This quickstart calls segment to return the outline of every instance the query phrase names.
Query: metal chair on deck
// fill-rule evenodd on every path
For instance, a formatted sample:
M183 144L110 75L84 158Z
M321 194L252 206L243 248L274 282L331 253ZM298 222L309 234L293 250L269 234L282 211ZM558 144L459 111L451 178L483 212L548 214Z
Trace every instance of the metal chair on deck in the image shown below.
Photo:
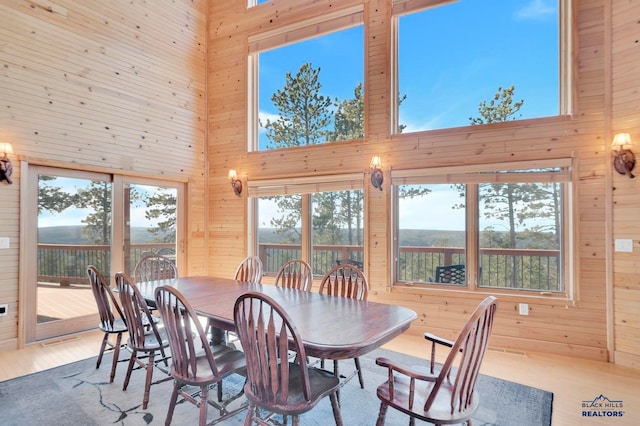
M466 284L466 273L464 264L457 264L453 265L449 265L441 266L436 267L435 276L436 274L435 281L437 283L462 284Z

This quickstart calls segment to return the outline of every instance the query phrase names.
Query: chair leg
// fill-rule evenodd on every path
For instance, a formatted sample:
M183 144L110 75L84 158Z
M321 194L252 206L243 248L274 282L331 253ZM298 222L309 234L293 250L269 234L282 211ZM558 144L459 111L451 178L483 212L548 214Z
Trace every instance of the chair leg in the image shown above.
M133 351L129 360L127 371L125 377L123 384L123 391L126 391L135 362L136 364L137 356L137 352Z
M150 388L151 385L154 366L154 358L155 352L151 351L148 357L148 362L145 369L146 371L146 376L144 393L143 398L143 404L142 408L147 409L148 404L149 400Z
M97 370L100 366L104 352L105 351L109 335L108 333L104 333L104 336L101 345L99 353L96 364L96 368Z
M217 394L218 402L222 403L223 393L222 384L222 380L217 383Z
M385 403L381 403L380 407L379 414L376 424L376 426L384 426L386 415L386 414L388 407Z
M339 369L338 362L337 360L333 360L334 368L334 376L340 380ZM338 390L336 392L336 396L338 404L339 406L340 404L340 393L339 389L340 389L339 387Z
M200 406L200 419L199 426L206 426L207 420L208 397L208 386L201 386L200 399L201 397Z
M333 412L336 425L337 426L342 426L343 424L339 405L337 397L337 393L332 393L334 394L330 394L330 399Z
M292 426L299 426L299 415L293 415L292 418Z
M358 357L357 357L355 358L354 359L356 368L358 376L361 389L364 389L364 383L362 371L360 365L360 361Z
M251 426L252 421L255 413L256 407L254 404L250 404L248 408L246 417L245 418L244 426Z
M179 390L180 385L178 381L174 381L174 384L172 393L165 422L165 426L170 426L172 419L172 418L177 401Z
M113 383L116 371L117 364L119 361L119 353L121 344L122 334L123 333L118 333L117 335L116 342L114 348L113 358L112 362L112 366L110 376L110 383Z

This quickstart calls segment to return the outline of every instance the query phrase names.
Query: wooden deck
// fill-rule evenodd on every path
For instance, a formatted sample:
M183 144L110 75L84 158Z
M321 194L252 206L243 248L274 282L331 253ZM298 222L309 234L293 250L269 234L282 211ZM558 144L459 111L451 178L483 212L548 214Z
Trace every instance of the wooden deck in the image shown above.
M37 290L37 309L38 323L73 318L73 317L97 314L97 307L92 293L91 288L88 284L73 284L66 286L62 286L57 283L39 283Z

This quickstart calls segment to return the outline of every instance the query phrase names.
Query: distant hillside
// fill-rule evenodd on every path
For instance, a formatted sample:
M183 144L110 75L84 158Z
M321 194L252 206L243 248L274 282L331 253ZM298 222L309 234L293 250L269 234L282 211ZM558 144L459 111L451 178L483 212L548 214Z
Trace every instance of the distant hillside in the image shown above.
M89 244L93 244L93 242L87 239L82 232L83 226L56 226L54 227L44 227L38 229L38 238L40 243L49 244L77 244L82 245ZM147 228L141 227L135 227L131 229L131 237L133 242L140 244L154 242L157 236L147 231Z
M408 229L400 231L399 240L401 246L430 246L446 244L452 246L464 246L465 238L465 231L422 230ZM275 232L275 228L261 228L259 235L259 240L264 243L275 243L279 242L281 237Z
M465 231L420 230L410 229L400 231L399 239L401 246L428 246L441 245L445 244L451 246L464 246ZM93 244L83 235L81 226L57 226L51 227L39 228L39 242L47 244ZM155 236L147 231L147 228L141 227L131 229L132 237L132 241L136 243L148 243L153 242ZM280 241L280 236L276 233L274 228L260 229L260 241L264 243L276 243Z

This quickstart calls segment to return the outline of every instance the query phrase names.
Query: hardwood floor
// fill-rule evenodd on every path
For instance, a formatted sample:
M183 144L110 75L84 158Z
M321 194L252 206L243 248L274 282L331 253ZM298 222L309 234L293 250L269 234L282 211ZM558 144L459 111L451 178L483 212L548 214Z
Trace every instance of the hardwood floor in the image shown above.
M482 368L482 373L554 392L553 415L553 426L578 425L640 425L640 371L607 363L533 353L518 353L490 350L486 355ZM102 334L98 332L89 332L31 345L21 350L0 352L0 381L54 367L63 364L97 355ZM622 401L622 408L602 408L598 410L615 411L623 411L623 416L618 418L604 417L582 417L582 401L592 401L601 394L611 400ZM426 342L419 336L405 334L388 343L385 348L423 358L428 356L429 349ZM376 384L366 384L372 387Z

